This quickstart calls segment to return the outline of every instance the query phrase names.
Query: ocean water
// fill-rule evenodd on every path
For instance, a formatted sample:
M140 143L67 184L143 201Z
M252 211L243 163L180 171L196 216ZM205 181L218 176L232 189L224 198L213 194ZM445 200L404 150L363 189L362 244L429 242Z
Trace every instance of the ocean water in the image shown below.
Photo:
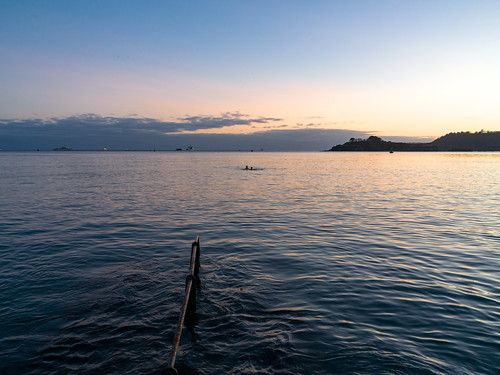
M176 364L179 374L500 374L500 153L319 153L87 152L2 153L0 157L0 374L158 374L168 365L188 271L191 243L200 235L201 249L201 286L198 297L198 323L192 332L184 331ZM247 164L257 170L242 170Z

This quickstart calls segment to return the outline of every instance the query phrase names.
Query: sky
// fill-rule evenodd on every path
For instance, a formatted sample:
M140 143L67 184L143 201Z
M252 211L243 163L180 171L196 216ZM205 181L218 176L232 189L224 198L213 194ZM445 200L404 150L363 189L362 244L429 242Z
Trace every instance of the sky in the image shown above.
M206 149L260 148L259 140L274 149L310 149L327 148L353 137L374 135L393 140L431 140L452 131L500 130L500 22L500 1L354 0L303 1L285 0L169 1L86 0L58 1L1 0L0 5L0 149L29 148L58 141L89 148L113 144L120 148L157 148L201 141ZM270 143L263 142L262 137L275 139Z

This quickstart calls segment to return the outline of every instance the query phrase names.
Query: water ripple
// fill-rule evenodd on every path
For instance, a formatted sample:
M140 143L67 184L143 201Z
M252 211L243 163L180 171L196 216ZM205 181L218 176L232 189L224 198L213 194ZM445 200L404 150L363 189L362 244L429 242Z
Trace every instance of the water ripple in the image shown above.
M202 241L202 286L198 295L197 326L183 332L177 364L180 374L497 374L500 349L500 200L496 191L500 183L499 154L371 154L121 153L17 154L2 154L0 182L0 318L3 324L0 339L0 374L29 374L155 374L167 364L177 322L189 262L190 242L199 234ZM252 174L239 171L247 163L264 167Z

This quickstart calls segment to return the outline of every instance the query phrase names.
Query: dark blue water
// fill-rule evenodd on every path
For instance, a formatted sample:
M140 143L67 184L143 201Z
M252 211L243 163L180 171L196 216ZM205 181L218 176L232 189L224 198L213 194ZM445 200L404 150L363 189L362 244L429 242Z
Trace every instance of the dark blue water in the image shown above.
M158 374L168 363L188 271L191 243L199 234L201 241L201 288L198 304L198 323L193 334L183 333L177 364L180 374L499 374L500 364L500 154L464 153L168 153L63 152L57 153L0 153L0 374ZM260 170L242 171L246 164Z

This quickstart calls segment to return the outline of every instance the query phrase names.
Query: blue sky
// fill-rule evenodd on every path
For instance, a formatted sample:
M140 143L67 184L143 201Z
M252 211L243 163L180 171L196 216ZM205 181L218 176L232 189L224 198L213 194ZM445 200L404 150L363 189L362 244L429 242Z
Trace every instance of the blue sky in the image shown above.
M193 117L212 119L228 114L247 119L272 118L280 121L250 123L246 121L211 128L205 125L182 132L238 134L273 130L326 129L346 129L389 137L436 137L451 131L499 130L500 111L497 100L500 88L500 2L496 1L211 1L15 1L3 0L0 5L0 116L3 126L12 126L20 120L45 119L46 123L89 114L103 117L153 119L167 123L177 123Z

